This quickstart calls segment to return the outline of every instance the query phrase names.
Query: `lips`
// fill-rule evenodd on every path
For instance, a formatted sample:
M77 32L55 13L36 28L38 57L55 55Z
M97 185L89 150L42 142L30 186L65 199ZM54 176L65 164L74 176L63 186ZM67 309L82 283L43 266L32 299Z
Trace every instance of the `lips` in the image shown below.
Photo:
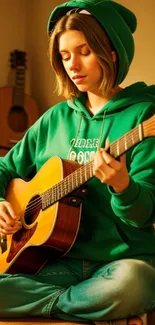
M76 80L81 79L85 77L85 76L80 75L76 75L71 79Z
M77 75L72 78L73 81L76 85L81 84L83 83L86 77L87 76Z

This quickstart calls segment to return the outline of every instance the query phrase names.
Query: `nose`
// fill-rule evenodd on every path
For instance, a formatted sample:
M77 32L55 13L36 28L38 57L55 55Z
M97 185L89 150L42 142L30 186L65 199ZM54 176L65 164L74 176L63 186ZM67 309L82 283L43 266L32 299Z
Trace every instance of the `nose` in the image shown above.
M79 72L80 68L80 63L79 59L76 55L72 55L70 59L69 66L70 71L72 71L76 70L77 71L78 70Z

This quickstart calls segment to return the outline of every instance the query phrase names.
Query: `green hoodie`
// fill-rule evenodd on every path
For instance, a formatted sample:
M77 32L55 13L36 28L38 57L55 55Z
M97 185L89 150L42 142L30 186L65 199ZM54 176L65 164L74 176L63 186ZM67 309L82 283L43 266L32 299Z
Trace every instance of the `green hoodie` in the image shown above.
M52 156L57 155L64 159L72 159L84 164L90 160L92 155L100 146L104 148L107 137L111 143L154 114L155 110L155 86L148 86L142 82L138 82L124 89L107 103L98 113L93 116L88 112L84 105L85 101L84 93L80 98L73 101L65 101L58 104L43 114L40 118L27 132L21 141L12 148L5 157L0 158L0 192L1 200L3 200L8 182L13 178L18 177L25 177L31 173L37 172L46 161ZM131 148L127 152L127 165L130 176L130 185L124 192L116 194L111 188L101 182L95 177L88 181L88 193L85 198L82 208L82 213L80 227L76 240L68 255L74 257L107 262L127 257L152 259L155 254L155 240L153 224L155 216L155 137L151 136Z

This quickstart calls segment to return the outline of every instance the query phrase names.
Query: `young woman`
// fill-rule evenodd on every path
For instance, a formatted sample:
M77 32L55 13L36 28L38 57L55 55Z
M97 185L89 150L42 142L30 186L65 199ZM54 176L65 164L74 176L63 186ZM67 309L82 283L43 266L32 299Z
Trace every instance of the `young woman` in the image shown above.
M155 113L155 86L148 86L143 82L138 82L124 89L120 86L127 74L134 55L134 43L132 34L136 28L136 17L130 10L110 0L104 1L79 0L62 4L55 8L49 17L48 30L50 35L49 54L51 63L56 75L58 95L63 95L67 99L45 113L27 132L22 140L4 157L0 161L0 227L1 237L21 232L21 222L16 210L5 197L5 191L10 180L17 177L23 178L39 170L51 156L59 156L61 159L79 163L86 168L80 169L83 184L86 175L88 190L82 205L81 220L76 240L65 256L52 258L52 252L48 252L48 261L37 275L15 274L3 273L0 277L0 317L11 317L41 316L99 324L143 324L143 320L139 315L155 309L155 240L153 224L155 220L155 167L154 160L155 138L151 132L152 122L148 119ZM149 137L143 138L147 133L149 129ZM87 165L90 169L90 178L88 174ZM72 177L69 183L72 190ZM64 219L69 217L64 212ZM48 180L41 179L44 184ZM146 124L144 120L148 120L147 129ZM72 218L76 218L73 212Z

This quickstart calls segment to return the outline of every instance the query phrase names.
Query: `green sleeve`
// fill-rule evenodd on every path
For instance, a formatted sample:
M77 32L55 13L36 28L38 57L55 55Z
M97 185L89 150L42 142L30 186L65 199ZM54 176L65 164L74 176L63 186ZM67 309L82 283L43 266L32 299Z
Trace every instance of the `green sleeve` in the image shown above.
M6 189L10 180L17 177L23 178L29 175L35 168L35 161L36 137L34 129L35 129L35 126L32 126L27 132L24 136L22 140L17 143L5 156L0 158L0 200L4 200L5 192Z
M132 225L136 227L144 227L155 222L155 137L151 137L144 140L127 154L127 161L131 161L128 165L130 178L130 185L124 192L120 193L115 193L110 186L109 190L111 194L111 205L113 210L116 215L126 223Z

